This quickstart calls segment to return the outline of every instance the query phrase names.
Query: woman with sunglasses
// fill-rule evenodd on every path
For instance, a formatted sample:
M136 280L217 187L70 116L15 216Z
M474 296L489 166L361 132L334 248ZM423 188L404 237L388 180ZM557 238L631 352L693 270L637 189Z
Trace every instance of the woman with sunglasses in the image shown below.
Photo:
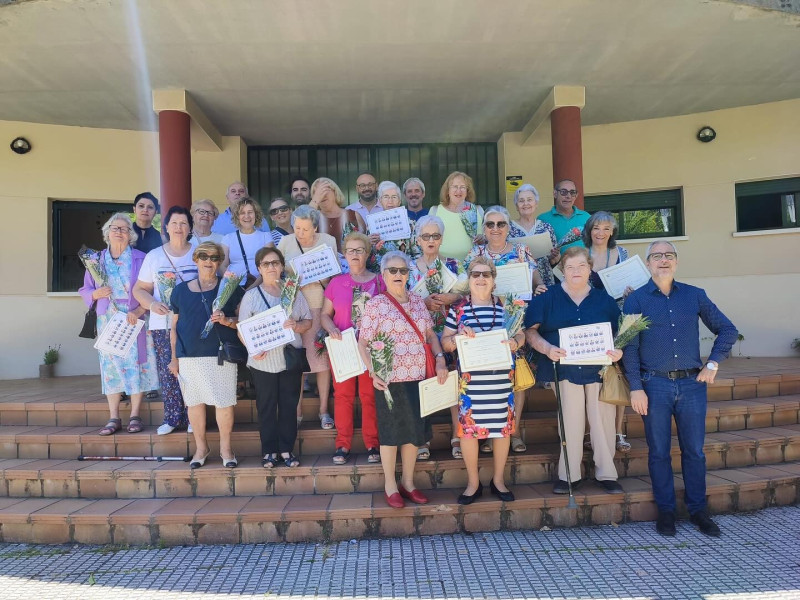
M358 343L362 359L368 367L373 380L380 445L380 456L385 479L385 495L388 505L394 508L401 508L405 505L404 498L416 504L426 504L428 499L414 484L414 468L417 457L417 448L430 440L432 434L429 420L420 416L419 388L418 383L426 377L426 353L423 343L429 343L435 356L436 374L441 385L445 382L448 372L438 338L433 331L431 317L421 297L407 290L410 257L400 252L389 252L382 258L381 269L387 291L372 298L365 306ZM379 333L391 339L395 345L391 375L386 382L374 373L369 347ZM396 467L398 446L400 450L402 468L400 486L396 480Z
M199 272L196 279L177 285L171 295L172 318L170 339L172 356L169 366L171 374L178 378L195 440L196 450L190 464L191 469L204 466L210 450L206 435L206 406L214 406L220 439L220 457L225 468L235 468L238 462L231 446L231 439L236 401L237 364L230 362L218 363L219 350L224 342L237 342L236 323L237 308L244 293L238 286L222 309L212 310L212 304L217 295L221 278L216 273L224 254L223 246L213 242L203 242L194 249L192 256ZM211 332L203 339L201 334L209 317L213 324Z
M278 197L273 199L270 205L269 212L269 216L275 226L272 228L273 238L273 243L277 246L284 235L290 235L292 229L291 224L291 208L287 202L282 198Z
M223 238L223 234L212 232L211 229L216 219L219 215L219 211L212 201L207 199L201 199L192 204L190 211L194 221L193 233L193 238L198 243L207 242L222 243Z
M465 264L469 265L473 259L479 256L487 257L497 267L513 263L525 263L529 266L534 294L541 294L547 289L538 270L538 266L529 249L525 245L517 244L508 239L511 220L508 211L503 207L495 205L486 209L483 223L486 240L485 244L474 246L465 260ZM518 453L525 452L527 448L520 435L520 426L525 400L525 391L516 392L516 422L515 431L517 435L511 437L511 450ZM485 453L491 452L491 443L487 440L481 445L481 451ZM529 301L530 297L519 296L522 300Z
M490 486L491 493L505 502L514 501L514 495L504 484L504 471L510 447L510 437L515 431L515 403L511 369L465 372L459 366L461 391L458 409L458 434L461 439L463 456L468 476L467 488L458 498L458 504L471 504L482 494L483 486L479 479L478 459L479 451L479 440L493 439L493 476ZM492 261L483 255L473 259L468 268L469 282L469 295L459 304L450 308L442 338L442 345L445 350L455 352L457 334L472 337L479 332L504 329L504 309L498 298L493 295L497 270ZM506 342L513 354L524 344L524 332L520 331Z

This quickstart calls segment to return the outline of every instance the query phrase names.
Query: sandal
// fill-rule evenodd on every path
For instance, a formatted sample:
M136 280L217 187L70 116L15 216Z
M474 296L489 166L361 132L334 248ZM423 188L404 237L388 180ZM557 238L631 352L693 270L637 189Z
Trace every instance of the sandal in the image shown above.
M380 453L379 448L375 447L367 448L367 463L380 463L381 461Z
M319 415L320 420L321 424L321 428L324 430L329 430L334 428L334 421L329 413L324 413Z
M108 421L107 425L102 428L98 433L99 435L104 436L112 435L121 429L122 425L121 419L115 418Z
M460 443L460 438L455 437L451 439L451 449L452 455L454 459L463 459Z
M286 466L291 468L300 467L300 462L298 458L293 455L290 451L286 457L281 457L285 465Z
M523 440L519 437L511 436L511 448L513 452L518 453L522 453L526 451L527 447Z
M127 428L127 433L138 433L143 431L143 426L141 417L137 416L131 416Z
M489 439L485 439L480 445L480 452L484 454L488 454L492 453L492 445Z
M417 455L417 460L430 460L430 445L429 447L430 441L424 445L419 447L418 446Z
M618 433L617 436L616 446L616 450L622 453L626 453L630 452L631 448L631 444L626 441L626 435L624 434Z
M332 460L333 464L338 465L343 465L347 463L349 459L350 451L342 447L337 449L333 455Z
M266 454L262 460L262 466L266 468L271 468L269 469L275 468L278 464L278 459L277 454Z

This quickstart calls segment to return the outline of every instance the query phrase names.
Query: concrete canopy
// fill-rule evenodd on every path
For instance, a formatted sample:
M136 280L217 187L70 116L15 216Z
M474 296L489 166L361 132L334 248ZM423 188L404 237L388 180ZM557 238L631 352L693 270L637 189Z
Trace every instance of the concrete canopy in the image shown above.
M520 130L555 84L583 85L586 89L585 125L662 117L800 97L800 16L725 2L693 0L558 0L406 0L402 2L363 0L33 0L0 6L0 119L110 128L156 130L151 97L152 89L186 88L221 134L242 136L251 144L292 144L495 141L502 132Z

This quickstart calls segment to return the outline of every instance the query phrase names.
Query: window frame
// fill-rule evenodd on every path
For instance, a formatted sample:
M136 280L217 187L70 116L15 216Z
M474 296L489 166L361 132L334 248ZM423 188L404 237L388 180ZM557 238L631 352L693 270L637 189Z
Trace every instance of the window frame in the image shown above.
M684 206L683 186L650 190L644 190L629 192L618 192L603 194L589 194L584 196L584 210L592 214L599 211L621 214L618 220L619 231L616 240L634 240L681 237L685 235ZM648 210L657 210L666 208L673 209L675 217L673 230L664 232L653 232L629 234L624 231L624 219L621 213ZM634 204L630 202L635 199Z
M734 206L736 222L736 233L775 232L796 229L800 226L798 215L800 211L800 176L784 177L753 181L736 182L734 190ZM795 223L788 223L781 205L781 225L772 227L744 228L740 218L740 200L750 197L769 195L780 195L782 203L784 196L793 195L795 216Z

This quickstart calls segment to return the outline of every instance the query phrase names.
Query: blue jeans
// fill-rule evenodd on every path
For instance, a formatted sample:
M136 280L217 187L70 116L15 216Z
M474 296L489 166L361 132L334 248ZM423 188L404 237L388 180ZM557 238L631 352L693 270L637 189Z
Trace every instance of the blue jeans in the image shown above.
M674 415L677 428L685 493L684 498L690 515L706 509L706 462L703 450L707 401L707 385L696 381L694 377L672 380L645 372L642 376L643 388L648 397L647 415L643 417L649 452L648 463L655 502L660 512L675 512L676 506L673 473L670 454L671 446L671 422Z

